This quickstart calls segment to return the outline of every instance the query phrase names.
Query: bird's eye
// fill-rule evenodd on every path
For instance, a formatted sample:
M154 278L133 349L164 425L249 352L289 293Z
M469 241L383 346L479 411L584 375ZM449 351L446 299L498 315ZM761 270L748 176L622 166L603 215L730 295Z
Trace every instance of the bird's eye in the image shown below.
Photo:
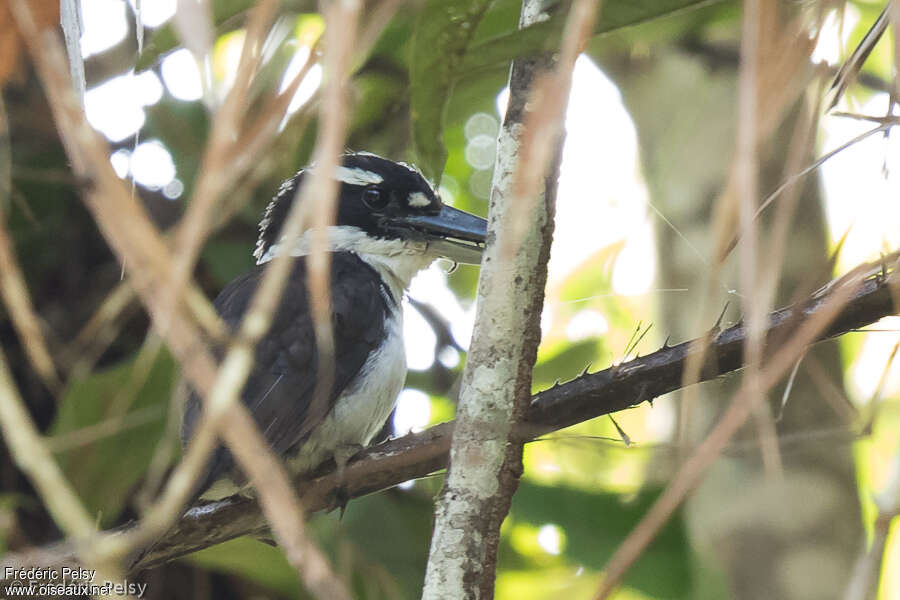
M385 208L389 201L389 196L381 190L375 187L369 187L363 191L362 200L367 207L373 210L379 210Z

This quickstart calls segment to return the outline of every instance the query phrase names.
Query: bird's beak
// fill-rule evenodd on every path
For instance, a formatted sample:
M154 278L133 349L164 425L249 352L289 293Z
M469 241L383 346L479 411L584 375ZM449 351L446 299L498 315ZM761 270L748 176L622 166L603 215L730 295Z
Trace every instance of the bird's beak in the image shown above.
M443 204L440 212L435 215L404 216L398 219L398 224L423 234L428 243L429 249L446 258L460 263L473 264L480 264L485 244L487 229L487 220Z

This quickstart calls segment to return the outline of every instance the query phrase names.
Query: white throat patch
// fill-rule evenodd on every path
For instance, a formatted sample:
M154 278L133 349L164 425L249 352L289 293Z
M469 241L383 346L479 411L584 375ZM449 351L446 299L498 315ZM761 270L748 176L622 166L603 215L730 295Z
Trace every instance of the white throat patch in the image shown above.
M440 254L425 241L411 240L399 240L372 238L359 228L348 226L329 226L327 230L328 236L327 252L345 251L354 253L376 270L390 289L394 298L399 301L414 275L430 265ZM297 257L311 255L312 231L307 231L300 237L289 251L291 256ZM257 261L258 265L264 264L284 251L284 241L280 241L269 248Z

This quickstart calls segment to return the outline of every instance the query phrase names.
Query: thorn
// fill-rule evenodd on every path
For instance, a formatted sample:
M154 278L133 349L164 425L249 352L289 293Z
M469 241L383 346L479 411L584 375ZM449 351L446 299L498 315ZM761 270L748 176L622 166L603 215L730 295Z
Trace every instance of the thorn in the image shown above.
M623 364L627 359L628 355L632 352L636 350L642 340L651 329L653 324L651 322L647 328L641 331L641 323L639 323L637 329L629 342L622 360Z
M627 357L631 350L636 337L639 333L641 329L642 323L639 321L635 329L632 333L627 344L624 352L623 361Z
M835 245L833 251L829 254L827 267L830 274L833 270L853 227L851 224L844 232Z
M834 95L826 111L827 113L837 104L847 87L853 82L870 53L884 33L890 23L887 5L860 42L850 55L841 66L828 91L834 90Z
M592 362L589 362L582 371L580 376L584 376L588 374L588 371L592 365Z
M730 303L726 301L726 302L717 320L710 331L712 333L721 331L721 326L725 315Z
M610 413L608 417L615 427L619 435L627 448L631 446L631 439L626 433L619 425Z
M668 349L669 347L670 335L667 335L667 336L664 341L661 349Z

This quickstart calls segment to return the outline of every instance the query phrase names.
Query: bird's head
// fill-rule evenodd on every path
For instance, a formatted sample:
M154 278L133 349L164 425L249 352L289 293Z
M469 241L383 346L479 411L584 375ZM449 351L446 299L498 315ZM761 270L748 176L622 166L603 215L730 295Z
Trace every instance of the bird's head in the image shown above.
M344 154L334 174L339 183L335 225L329 229L331 250L349 250L372 256L415 256L427 260L442 257L458 262L476 264L480 262L486 235L486 220L443 204L435 190L416 168L367 153ZM302 170L284 183L269 205L260 226L260 233L254 254L258 263L264 263L287 247L294 256L309 253L306 236L292 242L280 239L282 227L300 187L313 167Z

